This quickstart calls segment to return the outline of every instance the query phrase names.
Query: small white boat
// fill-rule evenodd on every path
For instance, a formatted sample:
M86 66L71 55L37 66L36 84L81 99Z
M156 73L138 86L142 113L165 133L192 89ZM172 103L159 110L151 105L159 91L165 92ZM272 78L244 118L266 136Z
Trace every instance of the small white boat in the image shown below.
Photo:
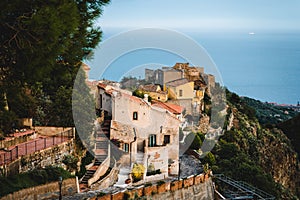
M255 33L253 32L249 32L249 35L255 35Z

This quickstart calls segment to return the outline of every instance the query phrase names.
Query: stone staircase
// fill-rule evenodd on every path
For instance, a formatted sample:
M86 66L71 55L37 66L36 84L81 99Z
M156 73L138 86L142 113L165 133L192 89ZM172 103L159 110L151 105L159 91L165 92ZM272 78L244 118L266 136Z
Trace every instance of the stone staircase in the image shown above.
M95 135L95 145L94 154L95 160L93 166L88 169L86 173L83 177L80 182L80 190L83 192L88 190L88 180L93 177L93 176L98 168L101 164L107 157L108 156L110 132L110 127L111 119L106 118L103 123L96 132Z
M137 164L141 164L144 165L144 153L138 152L136 155L136 162Z

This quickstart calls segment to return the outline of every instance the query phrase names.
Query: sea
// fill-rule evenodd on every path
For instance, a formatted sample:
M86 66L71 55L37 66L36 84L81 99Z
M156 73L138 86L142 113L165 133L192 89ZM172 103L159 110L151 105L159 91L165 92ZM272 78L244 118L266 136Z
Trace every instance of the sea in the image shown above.
M230 90L241 96L247 96L265 102L274 102L280 104L287 104L296 105L300 100L300 32L295 31L263 31L249 32L245 31L233 32L216 32L186 31L181 33L188 37L202 47L214 63L220 78L220 82ZM159 49L138 49L121 55L116 59L112 60L106 68L101 70L101 59L99 54L103 54L103 50L105 42L119 34L117 31L104 31L104 33L102 41L87 64L91 67L90 75L90 79L106 79L119 81L125 76L135 76L139 78L144 78L144 68L159 68L163 66L172 66L177 62L189 62L189 60L175 54ZM119 41L120 48L127 44ZM118 51L118 49L109 49L108 51ZM128 42L135 43L134 38Z

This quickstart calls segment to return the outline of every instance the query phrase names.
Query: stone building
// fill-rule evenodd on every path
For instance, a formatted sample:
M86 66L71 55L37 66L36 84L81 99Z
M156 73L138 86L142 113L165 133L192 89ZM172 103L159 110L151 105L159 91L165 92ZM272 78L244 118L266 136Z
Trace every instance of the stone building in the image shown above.
M150 69L145 69L145 78L146 82L152 83L154 84L158 84L162 87L164 87L164 84L171 81L178 79L183 78L183 73L181 70L177 70L170 67L164 67L161 69L152 70Z
M163 101L161 102L166 102L168 99L168 95L166 91L162 91L161 87L159 85L149 84L147 85L141 85L138 89L146 94L147 94L154 100Z
M180 111L179 107L172 110L169 106L161 107L150 103L146 94L144 99L132 96L131 92L127 91L101 83L99 82L96 109L103 110L112 117L110 132L110 139L119 141L121 149L129 154L132 162L143 164L147 170L150 165L154 166L155 170L159 169L164 175L178 175L179 143L179 126L182 122L178 116Z
M165 85L166 89L168 92L168 96L170 99L174 99L178 100L183 99L193 99L194 95L194 82L192 81L190 81L184 78L182 78L180 79L174 80L166 83Z
M173 67L173 69L179 70L183 72L184 76L183 77L191 81L199 80L200 77L203 73L204 75L204 69L203 67L199 67L189 66L189 63L176 63Z

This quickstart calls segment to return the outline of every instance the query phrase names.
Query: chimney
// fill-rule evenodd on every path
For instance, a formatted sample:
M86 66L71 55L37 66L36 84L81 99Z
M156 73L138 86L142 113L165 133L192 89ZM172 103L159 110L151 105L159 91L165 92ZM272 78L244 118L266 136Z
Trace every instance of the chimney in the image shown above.
M148 94L144 94L144 100L148 103L149 103L148 100Z

